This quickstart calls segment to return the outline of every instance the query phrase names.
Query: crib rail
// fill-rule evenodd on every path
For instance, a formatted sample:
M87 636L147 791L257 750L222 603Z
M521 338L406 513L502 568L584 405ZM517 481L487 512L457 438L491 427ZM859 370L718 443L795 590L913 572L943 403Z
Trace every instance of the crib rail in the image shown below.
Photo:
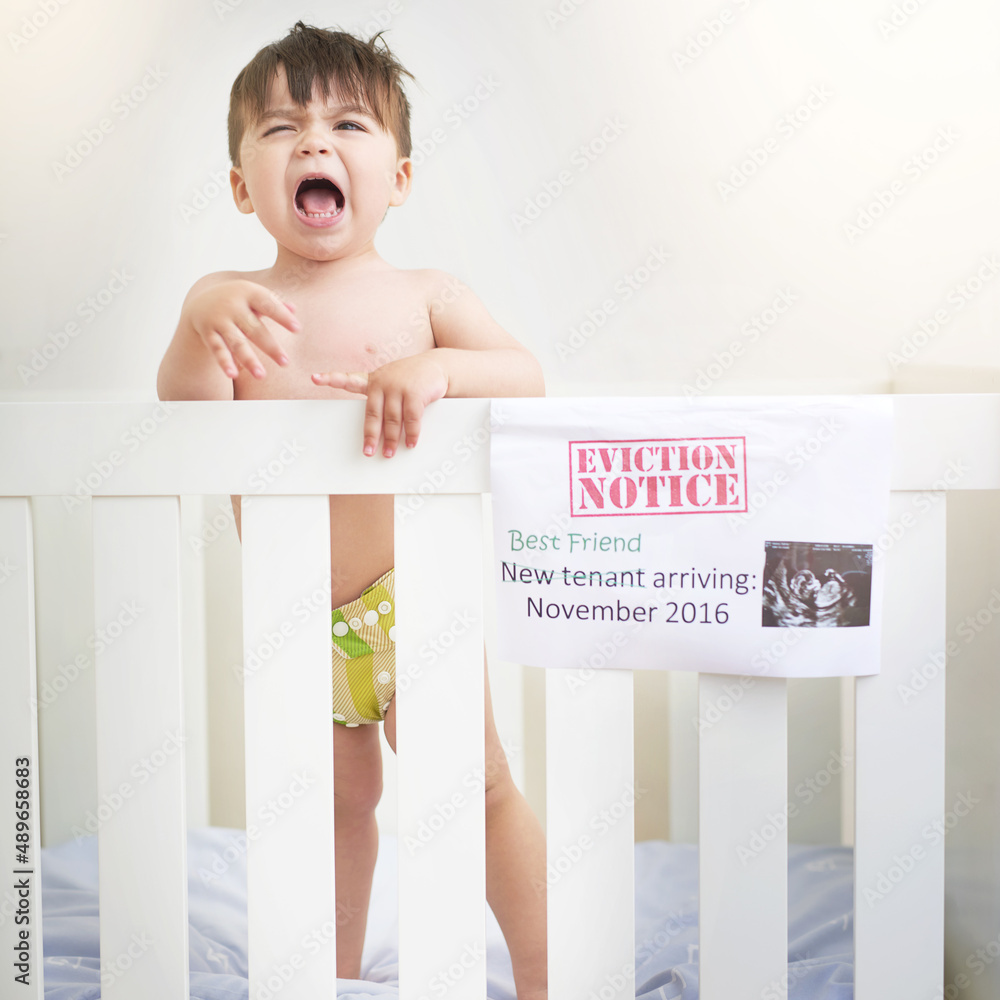
M295 602L329 584L327 493L391 493L411 516L397 519L398 669L406 670L460 608L475 624L415 683L398 685L401 996L417 999L447 981L449 998L483 997L483 797L471 796L435 836L421 838L430 808L446 803L482 763L482 687L481 494L488 491L488 400L443 400L429 410L420 446L389 461L360 456L362 404L306 401L158 404L0 404L0 558L8 568L0 590L0 620L7 653L0 700L0 760L31 759L29 866L38 864L38 785L30 496L61 496L66 506L92 504L95 553L95 623L111 621L124 605L143 608L127 636L97 653L100 798L114 818L99 829L103 996L187 997L183 766L177 500L179 494L244 494L244 649L270 651L268 665L246 670L248 825L257 821L257 836L248 838L251 998L272 991L287 999L333 993L335 963L329 694L330 636L321 616L287 617ZM912 854L921 830L944 806L944 671L937 671L915 707L901 707L895 685L944 645L944 500L937 500L888 547L883 674L856 681L855 898L856 998L932 995L942 985L943 846ZM556 668L547 675L548 822L550 997L634 996L632 850L631 673L609 670L572 695ZM785 682L759 678L753 690L699 736L702 1000L758 1000L787 993L785 791ZM1000 488L1000 396L895 396L894 512L907 491ZM626 813L583 860L568 861L596 811L617 800ZM21 995L41 995L40 902L36 866L30 878L30 984ZM720 705L729 677L699 677L700 706ZM15 854L14 823L4 816L0 837L5 866ZM14 952L19 924L0 922L0 949ZM754 833L767 843L748 862L739 853ZM132 961L137 933L156 943ZM426 718L447 719L448 742ZM427 846L413 853L402 846L409 835Z

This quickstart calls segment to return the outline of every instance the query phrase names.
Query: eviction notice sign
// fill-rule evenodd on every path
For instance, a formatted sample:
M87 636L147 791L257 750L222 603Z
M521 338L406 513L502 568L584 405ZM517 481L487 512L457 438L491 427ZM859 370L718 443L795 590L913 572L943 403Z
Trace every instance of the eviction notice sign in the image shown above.
M494 400L491 464L500 654L506 659L538 666L673 669L779 676L871 674L879 670L881 579L878 542L888 518L892 402L886 397L698 399L678 398Z

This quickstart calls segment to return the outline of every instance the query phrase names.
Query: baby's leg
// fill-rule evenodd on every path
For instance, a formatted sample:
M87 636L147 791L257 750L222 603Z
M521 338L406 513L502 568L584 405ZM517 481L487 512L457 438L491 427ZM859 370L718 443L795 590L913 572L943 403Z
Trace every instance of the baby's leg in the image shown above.
M539 821L513 782L494 722L487 669L484 661L485 713L486 847L486 896L503 933L510 952L518 1000L547 1000L547 922L545 886L546 844ZM393 697L385 716L385 735L395 752L395 702Z
M499 923L510 951L518 1000L545 1000L547 993L546 839L539 821L513 782L494 721L487 673L485 677L486 861L487 899Z
M362 725L355 728L334 724L334 780L335 856L337 918L337 977L360 980L362 954L373 873L378 849L378 833L374 811L382 793L382 764L377 725Z

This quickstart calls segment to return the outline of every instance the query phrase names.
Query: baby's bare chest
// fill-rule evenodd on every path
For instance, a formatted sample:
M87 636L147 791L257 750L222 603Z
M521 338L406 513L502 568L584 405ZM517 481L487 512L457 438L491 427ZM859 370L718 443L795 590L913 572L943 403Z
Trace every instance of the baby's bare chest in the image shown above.
M369 372L400 358L430 350L435 345L426 303L422 296L409 294L359 296L350 294L305 296L301 294L283 296L295 304L295 314L301 325L300 332L293 333L266 317L263 322L289 358L289 365L279 366L259 350L266 374L264 379L257 379L243 370L235 381L236 398L335 398L352 394L313 385L311 374L334 371Z

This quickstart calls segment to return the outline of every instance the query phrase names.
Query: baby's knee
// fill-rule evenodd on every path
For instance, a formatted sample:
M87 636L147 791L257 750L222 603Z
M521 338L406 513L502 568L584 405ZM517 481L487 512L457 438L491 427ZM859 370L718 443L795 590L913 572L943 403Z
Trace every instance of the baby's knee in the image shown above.
M378 733L370 725L363 729L351 729L335 733L334 758L334 805L336 818L341 821L366 818L372 814L380 800L383 788L381 754L378 743Z
M347 776L334 782L334 803L335 821L339 822L363 819L373 814L380 800L383 788L381 774Z

